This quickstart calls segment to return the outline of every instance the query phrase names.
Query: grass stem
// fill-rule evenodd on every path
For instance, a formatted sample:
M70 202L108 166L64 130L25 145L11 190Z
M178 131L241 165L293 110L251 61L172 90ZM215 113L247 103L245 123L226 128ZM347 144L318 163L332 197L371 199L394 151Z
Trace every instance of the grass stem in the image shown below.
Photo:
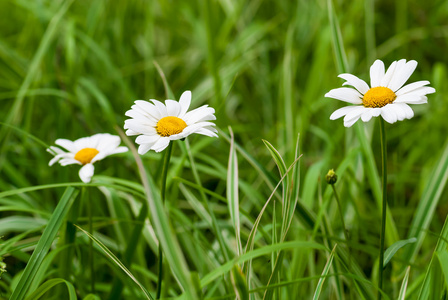
M386 223L387 196L387 148L385 128L384 120L381 118L379 118L380 122L381 147L382 159L382 210L380 240L379 266L379 279L378 284L379 290L378 295L378 299L381 299L382 296L380 291L382 290L383 278L383 272L385 239Z

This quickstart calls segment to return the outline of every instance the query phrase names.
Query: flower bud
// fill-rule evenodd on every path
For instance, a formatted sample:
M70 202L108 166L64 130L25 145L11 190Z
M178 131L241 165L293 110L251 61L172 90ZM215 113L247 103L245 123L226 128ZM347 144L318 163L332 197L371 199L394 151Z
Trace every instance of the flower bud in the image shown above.
M325 177L327 182L327 183L332 185L336 183L337 179L337 176L333 169L330 169L326 175Z

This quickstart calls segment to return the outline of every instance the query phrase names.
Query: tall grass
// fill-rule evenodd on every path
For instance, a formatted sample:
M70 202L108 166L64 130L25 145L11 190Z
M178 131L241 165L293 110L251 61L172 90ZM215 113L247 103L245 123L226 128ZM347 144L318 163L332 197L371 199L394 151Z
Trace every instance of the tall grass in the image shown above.
M413 106L415 118L386 126L388 141L388 211L383 295L384 299L439 299L446 296L448 283L446 182L448 174L447 117L447 7L444 1L267 1L162 1L8 0L0 2L0 238L0 253L7 270L0 278L0 299L149 299L156 296L158 269L158 248L161 243L165 259L162 298L208 299L286 299L374 299L377 292L378 246L381 219L380 148L379 129L374 121L344 128L341 120L329 121L329 116L341 103L323 97L327 91L342 84L336 75L347 70L368 81L368 68L377 57L387 63L402 58L418 60L419 65L410 80L428 79L438 92L430 96L428 105ZM195 135L174 144L167 180L166 205L162 204L159 192L164 154L150 152L140 158L134 151L110 157L95 165L97 171L90 185L80 183L76 167L47 166L51 157L44 149L58 138L74 139L102 132L119 134L125 119L124 113L136 99L178 99L183 90L193 90L192 107L208 104L216 109L219 139ZM337 190L349 236L347 243L332 188L323 179L331 167L338 173ZM87 185L93 218L93 232L88 232L87 208L75 194ZM91 290L89 240L93 239L95 292ZM56 223L55 208L63 201L75 201ZM134 141L121 137L131 147Z

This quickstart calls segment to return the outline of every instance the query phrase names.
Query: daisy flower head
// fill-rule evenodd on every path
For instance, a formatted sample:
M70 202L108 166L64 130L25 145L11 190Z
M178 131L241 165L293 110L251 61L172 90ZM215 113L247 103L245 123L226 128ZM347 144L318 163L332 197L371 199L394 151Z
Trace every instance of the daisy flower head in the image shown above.
M57 162L63 166L74 164L83 165L79 171L80 179L85 183L89 183L94 173L94 168L93 164L97 161L101 160L110 155L128 151L128 148L124 146L119 146L121 142L120 137L106 133L102 133L87 137L82 138L72 141L65 139L56 139L55 144L69 150L67 152L55 146L51 146L46 150L56 156L50 160L49 165L50 166Z
M351 103L356 105L343 107L333 112L329 119L334 120L344 116L344 127L351 127L360 117L363 122L367 122L373 117L381 116L385 121L392 124L399 120L409 119L413 117L414 113L409 104L422 104L427 103L427 95L435 92L434 88L427 86L430 82L425 80L404 85L417 67L417 62L414 60L407 61L403 59L398 61L394 61L386 71L384 64L381 60L376 60L370 68L370 86L363 80L351 74L341 74L338 76L346 81L343 85L347 85L352 87L344 87L331 90L324 96Z
M188 112L191 101L191 91L185 91L181 96L179 102L172 100L166 100L164 104L157 100L151 99L150 101L136 100L134 105L124 114L132 118L125 121L124 129L127 129L126 134L130 136L138 135L135 142L140 145L137 152L142 155L151 150L158 152L162 151L169 145L170 141L182 139L194 133L200 134L212 137L217 137L217 130L214 128L215 124L209 121L216 120L214 109L205 105Z

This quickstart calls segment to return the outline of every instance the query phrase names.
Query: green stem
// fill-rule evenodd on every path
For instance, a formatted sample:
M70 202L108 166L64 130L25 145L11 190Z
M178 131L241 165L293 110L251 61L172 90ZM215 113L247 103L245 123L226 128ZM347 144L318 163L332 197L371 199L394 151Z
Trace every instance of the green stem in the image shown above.
M335 187L333 182L333 184L331 184L336 201L338 206L339 214L343 228L345 238L348 251L348 263L347 267L350 272L352 268L352 261L351 248L349 244L349 236L347 228L345 224L344 218L343 215L342 208L338 194ZM352 281L350 281L349 284L349 290L351 294L352 288Z
M343 228L344 234L346 241L348 247L349 239L348 232L346 228L344 219L342 211L342 209L338 195L336 190L334 186L334 184L331 184L334 194L335 197L337 202L339 213L339 214Z
M162 203L165 203L166 189L166 183L168 168L171 156L173 142L171 141L164 155L163 162L162 174L161 189L160 194L161 192L161 197ZM159 269L157 286L156 299L160 299L161 294L161 290L163 278L163 252L161 246L159 242L159 260L158 269Z
M87 189L86 187L82 187L82 198L85 204L87 209L88 219L88 230L91 235L93 235L93 229L92 212L92 208L91 203L87 198ZM95 292L95 278L94 269L93 248L93 240L89 238L89 262L91 274L91 293L94 294Z
M380 116L380 129L381 141L382 163L382 214L381 225L380 242L379 265L379 291L382 290L383 278L383 273L385 238L386 219L387 199L387 146L385 128L384 120ZM378 292L378 299L381 299L382 296L380 292Z

